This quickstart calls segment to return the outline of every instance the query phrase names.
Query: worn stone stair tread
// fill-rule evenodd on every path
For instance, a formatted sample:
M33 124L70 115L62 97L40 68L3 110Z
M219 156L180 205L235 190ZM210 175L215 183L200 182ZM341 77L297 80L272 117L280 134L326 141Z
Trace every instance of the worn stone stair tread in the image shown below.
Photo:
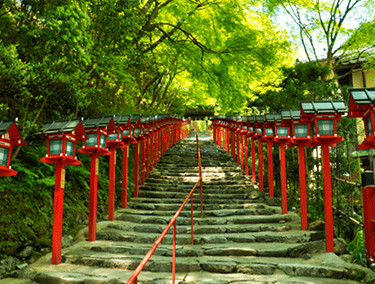
M244 208L246 209L225 209L207 210L207 208L204 212L204 216L209 217L218 217L239 215L242 216L249 215L253 216L254 215L270 215L278 213L281 213L281 210L277 210L280 208L258 208L250 209ZM169 212L164 211L166 210L152 210L154 211L129 208L122 211L121 210L122 214L126 214L148 216L174 216ZM185 206L185 207L179 216L183 217L191 217L191 208L189 203L189 206ZM195 210L193 214L194 218L201 218L200 210Z

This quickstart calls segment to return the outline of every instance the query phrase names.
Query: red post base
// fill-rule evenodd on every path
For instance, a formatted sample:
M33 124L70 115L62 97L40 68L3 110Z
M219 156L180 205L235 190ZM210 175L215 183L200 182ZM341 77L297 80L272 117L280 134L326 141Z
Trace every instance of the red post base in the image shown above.
M52 264L61 264L61 245L62 239L63 217L63 201L64 197L65 177L65 164L61 161L56 164L55 182L54 203L53 231L52 242Z
M90 178L90 189L89 212L89 216L88 237L88 241L95 241L96 239L96 231L97 209L97 188L99 168L99 156L97 151L96 151L91 154Z

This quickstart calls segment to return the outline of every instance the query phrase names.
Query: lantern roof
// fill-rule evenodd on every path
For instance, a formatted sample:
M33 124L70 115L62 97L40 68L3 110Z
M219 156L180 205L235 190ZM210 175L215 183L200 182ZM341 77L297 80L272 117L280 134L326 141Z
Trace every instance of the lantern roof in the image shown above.
M349 109L348 117L362 117L364 116L366 111L374 106L375 102L375 88L359 88L357 89L349 89L350 96Z
M142 124L146 124L149 123L150 119L150 117L148 116L142 116L140 117L140 121Z
M84 135L84 129L80 119L71 119L69 120L63 120L48 122L44 124L42 128L38 134L46 135L50 134L61 133L71 132L76 131L78 136Z
M359 88L357 89L349 89L349 91L353 100L356 104L375 104L375 88Z
M127 114L123 115L115 115L113 118L115 125L119 125L128 124L131 116L130 114Z
M281 121L281 114L279 113L269 113L265 114L265 115L267 122L277 122Z
M335 113L339 113L343 114L347 112L347 109L344 101L302 101L300 103L301 105L301 109L304 114L318 114Z
M299 120L301 116L301 112L300 109L285 109L281 110L281 116L283 120Z
M141 116L138 114L132 114L130 117L130 123L137 123L139 120Z
M26 145L26 144L21 137L19 130L16 124L17 118L16 119L0 121L0 136L5 134L9 134L10 143L14 146L16 145L20 146L22 145Z
M114 119L113 121L114 116L112 115L107 115L109 116L94 117L88 118L84 120L83 120L82 124L85 129L94 128L98 128L107 127L107 125L110 129L114 128Z
M260 123L264 123L266 120L265 116L263 115L255 115L255 122Z

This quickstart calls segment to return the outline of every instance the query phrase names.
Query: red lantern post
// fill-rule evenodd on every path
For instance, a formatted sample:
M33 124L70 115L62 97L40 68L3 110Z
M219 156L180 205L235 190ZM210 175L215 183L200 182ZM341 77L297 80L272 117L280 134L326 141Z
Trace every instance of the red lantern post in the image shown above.
M269 193L269 197L272 198L274 197L274 186L273 165L273 158L272 147L274 143L274 126L276 119L275 115L276 116L278 114L270 113L265 115L266 121L263 125L263 141L267 142L268 156L268 175Z
M0 121L0 176L14 176L18 173L10 167L11 154L13 147L18 146L22 146L26 145L26 144L21 137L18 129L16 125L17 118L12 120L6 120Z
M332 202L331 179L330 163L329 150L329 146L333 146L344 139L337 134L337 124L340 120L342 115L346 113L346 107L344 101L305 101L301 103L301 118L310 119L312 124L313 132L312 142L317 145L321 145L322 149L323 175L324 203L325 223L326 245L326 252L334 252L334 244Z
M286 176L286 172L285 149L285 145L290 142L290 138L289 125L282 121L282 114L275 114L275 137L274 139L275 143L279 144L280 150L280 170L281 184L282 206L282 213L286 215L288 211L287 208L287 193Z
M374 115L375 111L375 88L361 88L357 89L349 89L350 97L348 118L362 118L364 124L366 137L362 143L357 146L361 149L368 149L375 148L375 119ZM375 263L375 196L374 175L373 171L363 172L362 182L363 188L362 187L363 209L364 229L365 237L366 255L369 263Z
M263 171L263 138L263 125L265 121L265 116L263 115L256 115L255 118L255 127L254 125L255 133L254 138L258 140L258 152L259 168L258 173L259 171L259 187L260 191L264 191Z
M291 138L289 144L291 146L298 146L299 168L300 192L301 225L301 229L306 231L308 227L307 208L307 202L306 181L305 158L305 153L304 146L311 146L310 128L310 124L308 120L301 119L300 110L298 109L293 109L291 110L281 110L281 113L283 121L286 125L290 125L290 130Z
M52 264L61 264L61 245L62 237L63 215L63 204L65 184L65 165L79 165L82 163L75 157L77 141L82 140L86 138L82 124L80 119L76 119L72 120L54 121L44 125L39 133L46 137L47 143L47 155L39 160L44 163L56 164L54 203L53 232L52 241Z
M90 154L91 158L90 169L90 189L89 214L88 241L96 241L96 230L97 208L97 187L99 171L99 155L110 155L110 152L107 148L107 143L108 133L114 132L115 125L113 120L113 116L105 116L103 117L97 117L85 119L82 123L88 138L84 142L84 146L78 150L81 153L86 154Z

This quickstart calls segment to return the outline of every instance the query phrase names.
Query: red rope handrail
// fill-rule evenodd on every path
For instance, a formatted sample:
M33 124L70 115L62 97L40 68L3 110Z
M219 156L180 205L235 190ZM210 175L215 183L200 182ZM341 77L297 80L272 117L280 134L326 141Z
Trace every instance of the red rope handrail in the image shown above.
M182 204L176 212L173 217L169 223L154 243L152 247L145 256L142 260L126 283L128 284L137 283L137 278L140 273L155 251L173 224L173 251L172 258L173 256L172 273L172 283L175 283L176 246L176 221L181 212L188 201L191 197L191 242L193 245L193 195L194 191L198 185L199 182L200 186L201 210L201 217L203 213L203 201L202 184L203 182L201 164L201 158L200 151L198 134L196 132L197 146L198 158L199 174L199 178L198 180Z

